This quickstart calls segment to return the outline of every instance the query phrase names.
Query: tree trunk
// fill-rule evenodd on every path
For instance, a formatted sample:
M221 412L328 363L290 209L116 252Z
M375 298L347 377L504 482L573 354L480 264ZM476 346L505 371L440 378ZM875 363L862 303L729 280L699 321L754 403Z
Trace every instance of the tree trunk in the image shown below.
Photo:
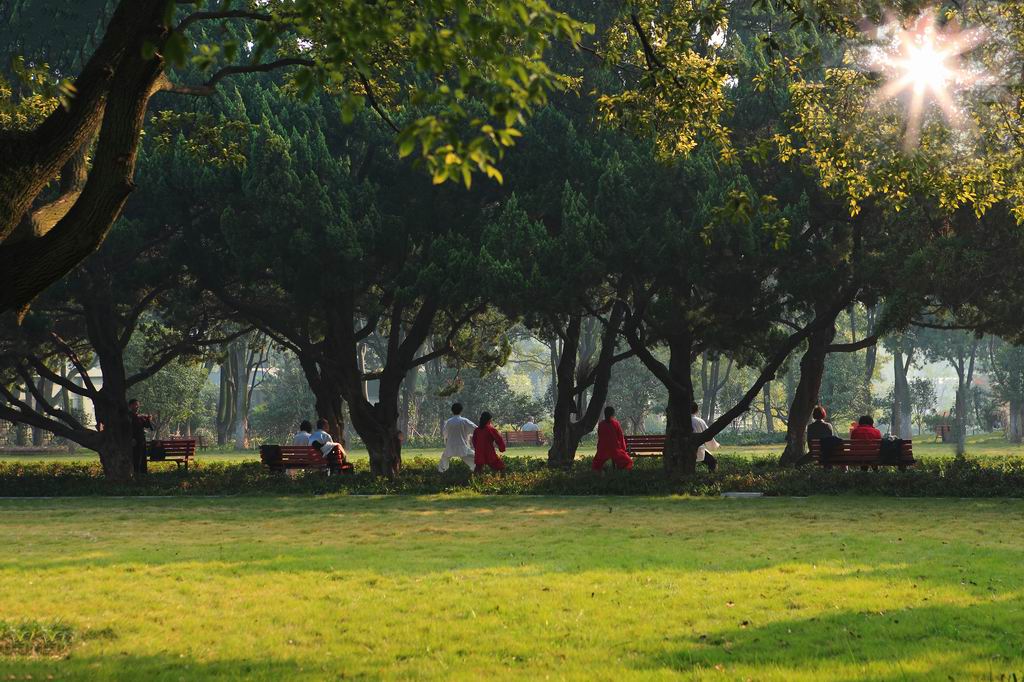
M961 379L961 385L958 389L955 398L955 418L954 422L956 451L958 458L966 454L966 430L967 398Z
M230 432L230 428L235 421L236 399L238 389L235 383L236 373L233 366L234 357L230 350L225 360L220 365L220 378L216 422L218 447L226 445Z
M1017 400L1013 400L1009 402L1008 411L1007 438L1011 443L1018 444L1024 442L1024 401Z
M668 386L668 398L666 406L666 441L664 455L664 467L669 475L694 473L696 468L696 456L698 444L693 438L692 415L692 405L694 401L694 394L691 376L692 343L688 337L675 337L669 339L668 345L670 354L668 368L670 376L677 389Z
M666 407L666 441L664 453L664 464L667 474L674 475L680 474L684 475L694 473L696 469L697 444L692 438L693 433L691 416L692 394L688 395L670 392Z
M41 125L29 132L0 136L0 272L8 273L8 280L0 291L0 311L22 308L46 287L70 271L101 244L133 188L132 179L146 108L164 70L160 47L169 32L163 21L167 4L164 0L122 0L113 14L102 40L75 82L76 93L68 107L58 107ZM44 236L13 240L8 240L38 197L69 162L96 135L99 130L88 179L65 208L55 212L54 225L39 227ZM151 56L145 57L146 46L158 46Z
M401 456L402 444L399 438L399 412L397 402L397 395L391 396L392 391L385 389L383 378L381 384L381 399L377 404L371 405L367 402L363 401L350 405L350 412L353 426L367 447L371 471L374 475L393 478L399 474L401 466ZM390 397L386 403L386 394Z
M133 471L132 463L133 449L133 440L131 424L131 415L124 398L124 391L111 390L108 394L108 389L112 388L105 378L104 386L100 391L102 397L95 401L97 421L103 423L103 432L97 449L99 454L105 477L114 481L123 482L131 479ZM120 401L115 397L118 392L121 396Z
M548 454L548 466L559 468L570 468L579 442L574 442L572 431L572 413L578 409L574 393L578 351L581 332L582 316L578 314L571 315L562 338L561 349L555 365L553 427Z
M600 339L600 351L595 350L595 339L591 338L585 349L587 364L590 368L587 374L581 374L577 365L577 349L580 343L582 320L581 314L570 317L562 342L561 351L556 368L554 424L548 456L549 466L569 469L574 461L581 439L593 430L601 416L608 395L612 367L615 361L615 347L625 310L623 304L615 303ZM581 380L584 386L593 377L591 393L579 390ZM572 408L576 410L577 419L573 422L571 415ZM595 336L591 329L590 336Z
M772 434L775 432L774 421L772 414L771 393L771 381L765 383L763 389L763 410L766 422L766 432Z
M419 370L413 369L407 373L402 385L402 397L401 418L400 422L401 428L407 437L411 435L414 431L415 407L415 398L418 380Z
M819 401L821 385L828 349L835 335L834 323L809 336L808 345L800 361L800 377L788 412L786 445L779 462L784 466L794 466L807 452L806 431L813 409Z
M247 437L249 402L249 395L248 390L249 382L247 356L248 358L248 340L243 337L232 342L229 346L229 352L232 358L231 366L234 372L234 381L235 391L234 398L235 406L233 412L234 419L231 428L234 440L234 446L236 450L245 450L248 446Z
M912 438L912 408L908 377L909 369L912 362L913 348L909 349L905 361L901 347L893 351L894 381L893 393L894 397L893 413L891 429L893 434L899 438L908 439Z

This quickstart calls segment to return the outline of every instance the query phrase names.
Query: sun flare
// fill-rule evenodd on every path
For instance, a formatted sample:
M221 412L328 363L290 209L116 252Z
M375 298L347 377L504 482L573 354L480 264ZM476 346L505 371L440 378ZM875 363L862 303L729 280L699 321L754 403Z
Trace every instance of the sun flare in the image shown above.
M978 83L979 74L965 65L962 57L974 49L983 39L980 29L962 30L954 23L938 24L935 11L928 11L906 24L894 19L881 26L874 27L872 44L862 62L867 69L881 74L885 81L876 94L876 106L895 99L902 101L906 108L905 146L910 149L918 144L923 119L931 107L937 108L949 126L962 128L968 120L957 103L960 94Z

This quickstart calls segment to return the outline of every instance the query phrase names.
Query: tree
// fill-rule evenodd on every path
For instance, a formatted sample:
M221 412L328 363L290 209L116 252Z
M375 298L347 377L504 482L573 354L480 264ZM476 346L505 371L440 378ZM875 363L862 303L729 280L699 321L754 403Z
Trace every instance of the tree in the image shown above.
M315 410L314 398L300 364L292 354L287 352L271 353L267 377L261 388L264 399L263 403L254 409L251 421L251 431L266 442L289 443L291 435L297 432L300 423L304 420L314 421Z
M663 410L665 403L665 389L659 380L637 359L634 357L617 364L612 371L608 401L616 407L617 414L626 426L627 431L634 434L645 433L645 424L647 417L659 410Z
M210 96L226 78L243 74L295 67L294 89L307 96L322 88L334 92L347 119L364 104L375 110L395 133L403 157L417 151L436 182L455 177L468 185L474 171L501 178L494 164L505 148L512 145L519 125L531 108L544 102L549 91L566 87L569 81L546 66L542 56L549 41L577 41L584 27L540 0L470 3L434 0L414 7L400 3L374 4L312 0L258 2L201 9L202 2L176 2L172 0L119 0L89 58L58 87L44 118L27 126L0 131L0 269L9 274L7 285L0 292L0 311L21 308L47 286L64 275L102 243L134 187L133 176L146 111L151 98L160 91L192 96ZM18 32L52 11L47 3L30 2L4 24L0 43L20 50ZM399 126L386 109L402 102L427 105L428 111ZM200 84L175 83L194 46L193 65L210 71ZM49 196L47 188L59 177L63 186L57 198ZM463 106L466 99L483 103L482 110Z
M129 399L138 399L143 412L152 416L155 429L154 437L158 439L166 435L168 431L176 425L185 425L187 430L193 418L202 412L202 391L209 377L204 363L177 359L167 364L152 376L132 387ZM129 345L128 362L133 371L144 369L144 349L130 347L144 342L134 341ZM135 366L136 357L142 362Z
M985 350L987 351L983 357L986 370L992 381L992 385L995 395L1007 404L1008 416L1006 427L1007 439L1014 444L1024 442L1024 347L1009 343L995 337L989 337Z
M917 423L919 437L922 433L925 420L928 415L933 414L937 403L937 395L934 381L925 377L917 377L909 382L909 397L914 419ZM909 438L909 433L901 437Z
M908 376L909 371L914 364L915 353L919 351L917 347L918 341L916 331L913 327L898 334L887 338L885 344L893 358L894 380L892 413L893 417L892 428L893 434L904 439L909 439L911 435L911 420L914 413L914 398Z
M379 150L386 138L366 121L360 129L339 125L336 104L326 97L311 104L296 105L272 83L248 87L236 100L213 102L223 111L250 126L245 165L197 172L191 164L176 162L186 154L178 141L166 150L158 184L166 201L148 206L150 222L170 221L186 226L187 235L175 255L229 308L297 357L316 397L317 411L339 435L344 429L343 400L354 427L368 448L374 473L392 475L398 470L402 386L413 371L436 358L447 357L484 369L498 365L507 355L506 320L487 311L483 283L502 288L504 273L481 270L486 193L425 184L407 165ZM379 400L372 404L364 390L367 380L377 380Z
M919 336L922 347L927 357L934 361L943 361L949 364L957 374L958 381L954 407L954 427L956 439L956 452L959 457L966 453L966 436L972 401L971 396L975 372L979 360L980 336L972 332L937 330L922 330Z
M98 253L89 258L72 276L50 288L21 325L10 312L4 317L0 342L0 418L34 426L98 452L106 477L122 481L131 477L132 435L128 407L129 392L182 356L201 353L208 344L217 343L221 312L189 283L181 268L167 259L165 247L170 234L162 223L148 230L125 219ZM94 403L97 425L91 428L37 386L37 377ZM20 380L34 399L34 404L17 396L11 384ZM102 371L102 383L96 384L89 373L94 365Z
M249 332L238 337L224 347L219 365L219 380L216 419L217 445L223 445L232 437L235 442L235 448L239 450L248 447L249 418L254 390L266 379L270 346L266 337L256 332Z

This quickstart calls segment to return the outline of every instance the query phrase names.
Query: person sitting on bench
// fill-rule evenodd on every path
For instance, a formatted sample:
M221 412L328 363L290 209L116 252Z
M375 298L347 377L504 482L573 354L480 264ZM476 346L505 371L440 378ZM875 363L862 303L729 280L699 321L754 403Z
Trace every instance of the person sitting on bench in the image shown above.
M538 432L541 428L535 423L535 419L533 416L529 416L527 421L520 429L521 432Z
M857 426L850 430L850 440L881 440L882 436L881 432L873 426L873 417L866 415L859 417Z
M808 442L812 440L820 440L834 435L834 430L832 425L825 420L827 416L826 409L819 405L813 408L812 413L813 422L807 426L807 438Z
M311 423L307 420L303 420L300 425L299 431L292 437L292 446L308 446L310 443L310 439L313 431Z
M325 419L321 418L316 422L317 430L310 435L308 445L319 449L325 458L332 467L339 468L346 460L346 454L341 444L334 442L332 436L325 430L330 423Z
M698 463L703 462L707 465L709 471L713 472L717 470L717 459L706 450L718 449L719 445L716 439L712 438L710 440L702 444L698 447L696 460ZM707 430L708 426L704 419L698 415L699 409L699 405L694 401L691 406L691 421L692 431L694 434L701 433Z

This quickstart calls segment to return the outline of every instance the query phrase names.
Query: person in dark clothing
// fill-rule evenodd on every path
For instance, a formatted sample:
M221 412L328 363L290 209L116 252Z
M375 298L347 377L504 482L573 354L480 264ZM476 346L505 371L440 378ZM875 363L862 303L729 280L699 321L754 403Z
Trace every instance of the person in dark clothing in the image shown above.
M150 415L139 414L140 404L138 399L132 398L128 403L130 414L133 444L132 453L133 475L139 477L147 474L147 448L146 429L153 430L152 419Z
M807 428L807 441L818 440L834 435L834 430L832 425L825 420L827 416L825 409L819 405L814 408L812 412L813 421Z

